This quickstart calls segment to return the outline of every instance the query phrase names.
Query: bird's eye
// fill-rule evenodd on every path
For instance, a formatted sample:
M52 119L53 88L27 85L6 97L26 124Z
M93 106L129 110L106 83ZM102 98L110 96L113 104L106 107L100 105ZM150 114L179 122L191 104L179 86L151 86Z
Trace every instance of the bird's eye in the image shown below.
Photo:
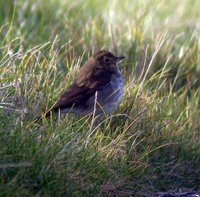
M107 63L111 62L110 61L108 58L104 58L104 62Z

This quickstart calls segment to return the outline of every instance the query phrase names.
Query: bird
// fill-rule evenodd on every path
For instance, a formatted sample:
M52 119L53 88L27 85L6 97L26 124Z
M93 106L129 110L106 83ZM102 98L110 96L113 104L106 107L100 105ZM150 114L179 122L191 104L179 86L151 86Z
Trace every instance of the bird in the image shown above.
M53 106L46 112L36 118L34 122L40 120L45 117L45 118L49 117L53 113L72 113L76 115L83 116L94 113L98 116L103 114L110 115L117 107L122 98L123 94L123 78L121 73L117 65L126 57L122 56L117 57L107 50L100 50L92 55L79 71L74 81L67 89L57 100Z

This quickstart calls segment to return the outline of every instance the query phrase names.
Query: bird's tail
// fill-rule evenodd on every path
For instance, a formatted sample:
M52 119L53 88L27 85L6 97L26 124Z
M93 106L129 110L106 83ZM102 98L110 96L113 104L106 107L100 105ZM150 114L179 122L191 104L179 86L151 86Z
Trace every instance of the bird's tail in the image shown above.
M34 119L33 123L37 123L37 122L42 120L43 118L47 118L51 115L52 111L53 110L50 110L41 115L35 118L35 121Z

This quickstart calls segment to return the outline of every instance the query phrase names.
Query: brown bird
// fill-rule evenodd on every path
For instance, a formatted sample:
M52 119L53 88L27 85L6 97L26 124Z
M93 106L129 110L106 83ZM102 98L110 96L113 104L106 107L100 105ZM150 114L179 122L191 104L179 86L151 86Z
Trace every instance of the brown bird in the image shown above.
M40 116L36 118L35 123L43 117L47 117L50 116L51 112L58 112L75 113L73 114L84 116L95 111L95 115L110 114L118 105L122 97L123 91L123 81L121 73L118 68L118 63L122 61L125 57L124 56L118 57L115 56L110 52L106 50L101 50L91 56L79 72L74 82L68 88L59 98L50 110Z

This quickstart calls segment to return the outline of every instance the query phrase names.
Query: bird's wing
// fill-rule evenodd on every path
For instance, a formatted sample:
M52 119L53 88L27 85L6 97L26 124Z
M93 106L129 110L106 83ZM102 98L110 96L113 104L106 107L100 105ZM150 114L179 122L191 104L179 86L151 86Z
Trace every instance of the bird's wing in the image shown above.
M51 110L55 111L59 109L68 108L72 107L74 105L83 103L84 104L91 96L95 94L95 92L100 90L104 88L110 83L111 77L111 73L107 71L99 70L100 71L95 71L95 75L94 73L92 73L83 79L82 79L79 77L67 90L67 91L62 94L59 98L55 104L51 109Z

